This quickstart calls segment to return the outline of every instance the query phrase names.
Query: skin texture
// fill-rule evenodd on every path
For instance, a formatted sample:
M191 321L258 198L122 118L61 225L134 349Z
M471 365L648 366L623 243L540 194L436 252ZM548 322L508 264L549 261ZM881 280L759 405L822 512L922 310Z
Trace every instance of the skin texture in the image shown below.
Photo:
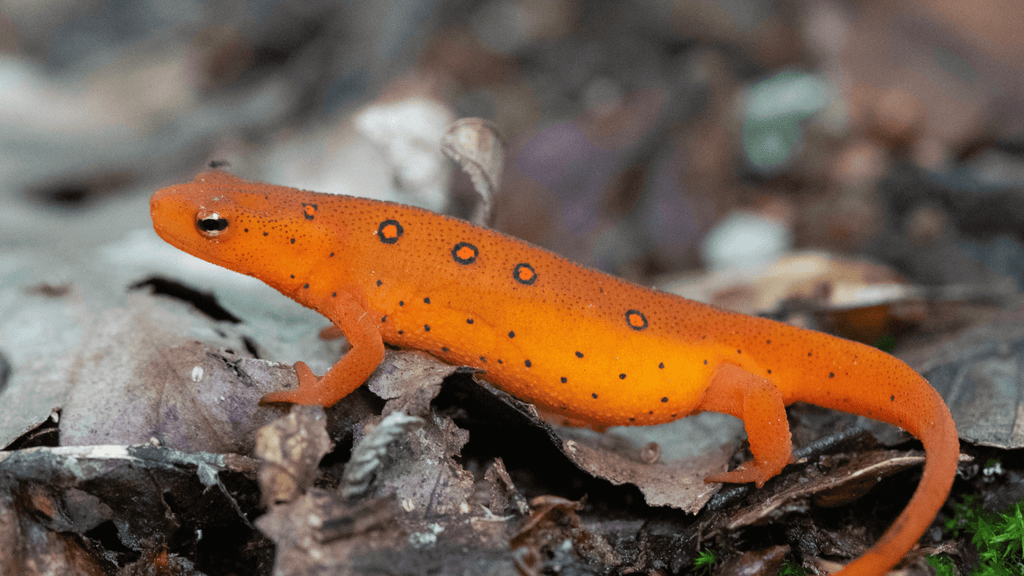
M332 405L363 383L383 358L385 345L426 351L447 362L480 368L490 383L567 420L594 426L659 424L704 411L722 412L743 419L754 459L734 471L711 475L706 481L763 484L791 461L791 441L784 405L800 401L899 425L922 441L928 455L922 479L910 503L878 543L840 573L881 575L915 545L946 499L956 472L959 445L954 423L941 397L922 377L900 361L872 347L756 317L745 316L642 287L572 263L552 253L500 233L420 209L397 204L309 192L242 180L224 172L200 174L193 182L165 188L150 199L154 228L165 241L199 258L257 278L330 319L352 344L352 350L319 379L301 362L295 363L300 388L267 394L261 401Z

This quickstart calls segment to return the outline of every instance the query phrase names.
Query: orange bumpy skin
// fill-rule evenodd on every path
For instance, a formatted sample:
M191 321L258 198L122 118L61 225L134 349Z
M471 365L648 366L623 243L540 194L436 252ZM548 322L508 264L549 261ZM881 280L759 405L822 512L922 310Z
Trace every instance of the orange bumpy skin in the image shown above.
M300 388L267 394L262 401L332 405L363 383L383 358L384 344L426 351L448 362L480 368L492 384L567 420L596 426L658 424L707 410L742 417L755 460L736 470L711 476L708 481L754 482L761 486L791 460L790 433L783 406L798 401L874 418L904 428L922 441L928 456L921 483L911 502L879 543L843 570L842 574L882 574L914 546L946 499L955 474L960 445L948 408L927 381L897 359L868 346L763 319L737 314L646 288L577 265L526 242L449 217L399 204L310 192L246 181L220 171L156 192L150 203L155 230L169 243L197 257L259 279L331 320L353 345L351 351L320 379L301 363L296 364Z

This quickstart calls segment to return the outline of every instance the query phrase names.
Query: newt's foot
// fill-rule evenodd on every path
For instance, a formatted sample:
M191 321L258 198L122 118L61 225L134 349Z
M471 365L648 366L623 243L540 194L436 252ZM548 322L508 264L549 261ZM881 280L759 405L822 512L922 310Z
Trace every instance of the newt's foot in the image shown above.
M338 339L344 336L344 334L342 330L336 326L332 325L321 330L319 334L319 338L323 340L327 340Z
M320 396L320 380L308 367L304 362L299 361L293 365L300 385L297 389L283 390L266 394L260 400L261 405L272 403L289 403L305 405L323 405Z
M741 465L733 471L710 474L704 479L705 483L719 482L722 483L747 483L754 482L759 489L770 479L779 474L787 462L778 463L750 461Z

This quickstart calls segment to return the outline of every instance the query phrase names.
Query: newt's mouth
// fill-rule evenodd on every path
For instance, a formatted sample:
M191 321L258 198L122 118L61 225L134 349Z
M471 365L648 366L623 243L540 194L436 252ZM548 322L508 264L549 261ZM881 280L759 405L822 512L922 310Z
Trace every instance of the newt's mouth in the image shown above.
M193 218L186 215L192 212L180 196L175 193L174 187L161 189L150 198L150 209L154 230L162 239L178 248L185 249L183 236L195 234Z

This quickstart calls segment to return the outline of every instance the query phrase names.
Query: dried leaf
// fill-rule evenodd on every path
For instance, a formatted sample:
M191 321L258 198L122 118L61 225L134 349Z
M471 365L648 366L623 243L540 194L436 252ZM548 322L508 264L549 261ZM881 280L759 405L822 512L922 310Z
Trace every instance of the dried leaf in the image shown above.
M649 505L656 506L669 506L695 514L720 489L720 484L708 484L703 481L708 474L725 469L735 449L734 440L743 426L739 420L716 414L703 414L679 420L670 424L652 427L621 427L601 434L590 430L552 426L538 415L536 408L492 387L481 380L482 385L507 404L513 407L545 431L559 449L580 469L618 485L629 483L640 489ZM651 441L657 442L661 453L656 463L650 461Z
M258 430L256 436L255 456L261 459L259 475L262 496L265 507L275 503L292 501L311 486L318 475L318 464L333 446L326 430L326 416L322 407L292 405L289 414Z
M469 221L482 225L488 225L492 220L492 212L493 200L501 181L504 159L504 150L495 124L479 118L462 118L452 124L441 141L441 151L454 161L458 163L469 176L480 199Z

